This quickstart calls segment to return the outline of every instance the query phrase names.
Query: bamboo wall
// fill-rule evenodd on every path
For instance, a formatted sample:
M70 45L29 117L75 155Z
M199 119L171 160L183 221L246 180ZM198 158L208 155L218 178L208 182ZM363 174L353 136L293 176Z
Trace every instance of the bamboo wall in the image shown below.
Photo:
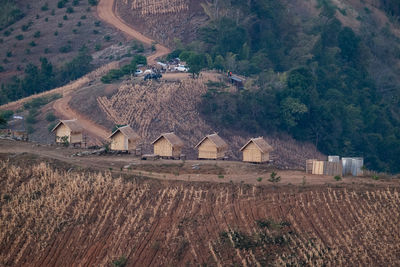
M217 149L216 145L208 139L205 139L198 148L198 158L201 159L216 159L223 158L225 155L226 150L221 149Z
M164 138L160 138L154 145L154 154L158 155L162 157L180 157L181 153L181 149L179 148L173 148L173 146Z
M112 136L111 146L111 150L116 150L123 151L128 150L128 141L126 137L120 132L119 132Z
M70 132L69 128L67 127L63 124L61 124L56 130L56 142L58 143L62 143L62 137L67 136L68 136L68 142L71 143Z
M243 153L243 161L248 162L253 162L260 163L265 162L269 160L269 153L262 153L256 145L252 142L242 151Z

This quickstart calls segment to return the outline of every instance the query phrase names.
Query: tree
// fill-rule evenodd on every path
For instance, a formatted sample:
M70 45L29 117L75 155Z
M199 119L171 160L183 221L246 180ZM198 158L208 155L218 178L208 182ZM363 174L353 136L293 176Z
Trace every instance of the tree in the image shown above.
M192 53L186 61L189 69L189 71L193 76L194 79L196 77L194 76L198 76L200 72L206 65L205 61L206 59L204 55L202 54Z
M7 125L7 121L6 120L3 116L4 115L0 114L0 127L2 127L6 125Z

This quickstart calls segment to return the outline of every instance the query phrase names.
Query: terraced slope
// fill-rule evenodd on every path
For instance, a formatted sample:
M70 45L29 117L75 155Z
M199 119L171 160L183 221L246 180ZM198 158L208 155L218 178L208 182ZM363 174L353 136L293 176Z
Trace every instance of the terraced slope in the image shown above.
M292 264L296 265L341 266L361 265L366 266L396 266L400 264L399 190L398 186L369 188L362 186L343 188L314 187L310 188L253 186L240 184L193 183L150 180L140 178L113 178L110 174L55 171L43 163L30 168L15 167L6 162L0 162L0 229L0 265L61 266L83 265L94 266L107 266L117 259L126 261L129 266L191 265L206 264L210 266L223 266L236 264L245 266L278 265Z

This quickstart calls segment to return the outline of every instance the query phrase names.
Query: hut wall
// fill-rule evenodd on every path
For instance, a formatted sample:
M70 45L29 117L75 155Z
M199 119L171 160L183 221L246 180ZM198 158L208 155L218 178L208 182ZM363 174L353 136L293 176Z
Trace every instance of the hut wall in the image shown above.
M111 150L128 150L127 139L121 132L117 132L112 138L111 145Z
M262 162L262 154L258 147L252 142L243 150L243 161L248 162L255 162L259 163Z
M138 142L137 140L128 140L128 150L135 150L137 148Z
M270 160L270 156L269 153L262 153L262 162L268 162Z
M326 162L322 161L314 161L313 163L313 167L312 174L321 175L325 174L324 173L324 163Z
M214 143L212 143L209 139L205 139L198 148L198 158L201 159L217 159L217 149Z
M173 147L172 150L172 156L176 158L180 157L182 153L181 152L181 148Z
M82 143L83 139L82 133L74 133L70 135L70 144Z
M71 139L70 135L71 135L69 128L64 125L65 124L60 124L60 125L56 130L56 142L58 143L62 143L62 137L67 136L68 136L68 142L71 143Z
M172 145L164 138L160 138L154 145L154 154L164 157L170 157L174 156L173 153ZM176 151L173 152L176 154ZM179 150L179 154L180 156L180 152Z

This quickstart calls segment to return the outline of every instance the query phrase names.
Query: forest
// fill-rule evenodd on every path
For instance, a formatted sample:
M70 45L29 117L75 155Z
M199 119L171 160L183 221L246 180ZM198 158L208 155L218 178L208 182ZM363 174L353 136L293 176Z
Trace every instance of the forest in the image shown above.
M360 33L356 33L353 29L342 25L335 15L338 10L330 1L319 1L320 18L299 23L295 16L288 15L284 1L264 0L243 1L237 0L216 1L211 5L204 7L211 19L207 25L199 30L198 40L188 45L182 45L169 56L178 55L187 61L194 74L204 68L232 71L249 77L244 90L234 93L227 93L217 84L211 84L200 107L205 118L215 125L235 130L246 129L249 133L260 132L274 133L285 132L299 140L313 142L319 150L327 154L337 154L345 156L364 156L367 167L378 171L399 172L400 143L399 90L396 84L388 79L383 82L374 77L376 64L378 52L395 53L389 46L398 47L399 41L392 35L387 27L382 31L385 36ZM380 47L378 42L383 38L387 44ZM382 90L387 87L395 89Z

